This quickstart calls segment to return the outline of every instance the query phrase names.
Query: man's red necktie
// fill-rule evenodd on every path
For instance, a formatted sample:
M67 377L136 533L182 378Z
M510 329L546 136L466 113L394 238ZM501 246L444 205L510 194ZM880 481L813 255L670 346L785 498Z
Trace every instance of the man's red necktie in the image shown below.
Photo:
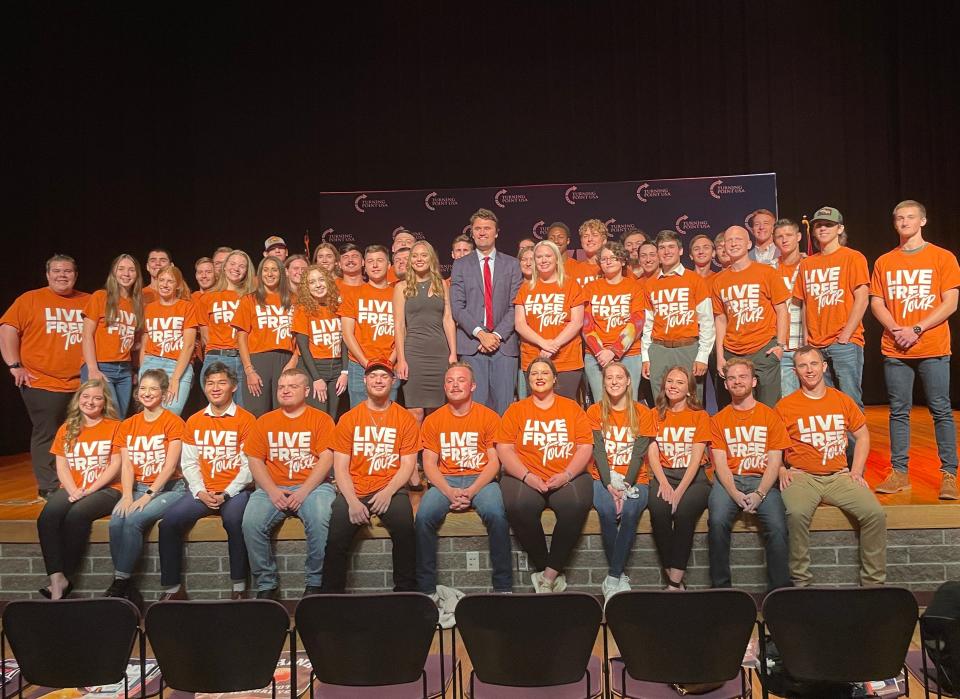
M490 266L490 256L484 257L484 267L483 271L484 287L485 319L485 325L487 330L491 330L494 326L493 298L492 291L492 276Z

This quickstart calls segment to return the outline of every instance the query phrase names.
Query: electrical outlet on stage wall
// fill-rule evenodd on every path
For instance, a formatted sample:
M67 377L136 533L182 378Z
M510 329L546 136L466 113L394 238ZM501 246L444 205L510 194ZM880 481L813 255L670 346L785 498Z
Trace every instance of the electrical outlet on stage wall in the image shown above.
M479 552L472 551L466 553L466 566L468 571L479 571Z
M528 560L526 552L518 551L516 554L517 571L528 571Z

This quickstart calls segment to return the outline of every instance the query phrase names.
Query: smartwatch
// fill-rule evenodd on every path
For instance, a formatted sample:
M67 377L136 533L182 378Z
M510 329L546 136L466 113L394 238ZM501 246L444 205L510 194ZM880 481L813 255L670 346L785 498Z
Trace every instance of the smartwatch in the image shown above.
M912 327L912 330L916 335L920 336L922 334L923 330L921 326L920 325L916 325Z

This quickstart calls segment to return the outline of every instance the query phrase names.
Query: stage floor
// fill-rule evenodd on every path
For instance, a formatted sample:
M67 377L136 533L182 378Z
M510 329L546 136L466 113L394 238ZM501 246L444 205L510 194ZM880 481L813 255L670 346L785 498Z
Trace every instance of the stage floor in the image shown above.
M912 415L912 441L910 455L910 470L911 490L892 495L879 495L881 502L886 505L942 505L959 504L938 500L939 482L939 463L931 418L926 408L914 408ZM42 501L38 500L28 454L0 457L0 520L35 520L42 507ZM871 440L871 449L867 465L867 480L874 486L885 477L890 468L889 456L890 448L887 406L869 406L866 411ZM957 423L960 427L960 411L955 411Z

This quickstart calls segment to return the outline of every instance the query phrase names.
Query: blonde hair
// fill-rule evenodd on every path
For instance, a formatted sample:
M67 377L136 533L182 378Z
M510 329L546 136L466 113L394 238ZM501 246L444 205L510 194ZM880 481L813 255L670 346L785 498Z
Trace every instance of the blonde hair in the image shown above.
M625 394L628 405L627 411L628 417L628 425L631 433L635 438L639 436L640 420L636 403L633 399L632 377L624 364L618 360L613 360L603 368L602 375L603 380L611 368L617 367L623 370L627 381ZM612 410L612 406L609 395L604 387L600 401L601 411L601 423L602 429L605 435L610 425L610 414Z
M234 249L228 255L223 264L223 269L217 278L216 283L211 290L217 292L226 290L230 288L230 284L224 271L231 257L236 256L242 256L246 262L247 269L241 287L238 288L237 293L242 296L252 293L256 287L256 271L251 259L247 253L242 250Z
M115 420L119 419L107 381L103 379L89 379L81 385L71 398L66 409L64 443L64 451L69 452L74 446L79 435L83 428L84 416L79 407L79 400L82 393L90 388L99 388L104 396L104 404L101 417L106 419Z
M698 399L696 389L696 383L691 371L686 367L676 365L669 368L667 372L663 375L663 382L660 387L655 400L655 405L660 420L664 419L670 402L666 396L664 388L666 380L670 373L677 371L681 372L686 378L688 383L688 393L685 399L687 407L692 410L704 410Z
M910 199L899 202L891 213L896 216L897 211L903 208L907 208L914 207L918 209L922 218L926 218L927 214L925 206L918 201Z
M544 240L537 243L534 247L534 263L531 278L529 282L530 288L534 288L540 280L538 269L536 262L536 251L541 247L546 247L553 255L556 261L557 269L557 283L562 287L565 281L565 270L563 257L557 245L548 240Z
M315 264L310 266L305 270L300 284L297 290L296 304L305 310L308 315L315 313L320 306L326 306L336 315L339 304L339 292L334 279L329 271ZM326 294L318 301L310 292L308 286L309 275L314 272L319 272L326 286Z
M602 234L605 238L609 238L609 231L607 225L602 221L598 219L588 219L581 224L578 230L579 235L583 235L586 232L591 230Z
M177 298L185 300L190 300L190 289L186 282L181 270L174 265L170 264L160 269L156 276L157 281L162 274L168 274L173 277L176 285L177 293Z
M445 287L439 271L439 261L435 250L431 244L423 239L415 243L410 249L410 256L417 247L426 248L429 257L428 278L433 295L444 299L445 293ZM417 295L417 275L409 261L405 277L405 286L403 292L404 298L411 298Z
M136 273L136 277L129 293L130 299L133 306L135 319L135 327L137 331L142 330L144 321L142 290L142 278L140 266L136 259L127 253L119 255L112 261L109 274L105 282L106 300L104 312L104 323L108 326L117 321L119 301L121 290L120 286L116 279L116 268L121 261L128 260L133 264Z

